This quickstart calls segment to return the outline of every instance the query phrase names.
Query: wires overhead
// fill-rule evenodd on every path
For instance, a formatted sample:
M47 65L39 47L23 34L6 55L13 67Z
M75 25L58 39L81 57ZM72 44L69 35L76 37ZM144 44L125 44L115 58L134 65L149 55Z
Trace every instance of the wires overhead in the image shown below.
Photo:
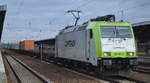
M17 15L20 15L21 9L22 8L24 4L24 0L21 0L21 1L18 6L17 11Z
M136 8L147 6L150 4L150 1L149 3L145 3L141 4L131 7L123 9L121 9L125 11L130 10Z
M109 14L111 13L111 14L119 14L120 13L121 14L121 20L123 20L125 15L125 12L129 11L129 10L132 10L136 8L145 7L145 6L150 6L149 4L150 4L150 2L147 2L147 3L142 3L138 5L135 5L136 6L128 7L128 6L124 6L125 8L119 9L118 11L116 7L116 10L113 7L107 7L107 8L105 7L105 8L100 10L100 8L98 7L97 8L93 8L94 10L93 10L93 13L101 11L101 12L107 12L108 11ZM88 8L90 7L84 7L84 9L88 9L87 11L89 10ZM92 6L95 6L94 4ZM90 8L92 8L91 6ZM83 12L85 12L82 10ZM104 3L107 4L107 3ZM91 4L91 3L90 3ZM83 9L83 8L82 8ZM81 10L81 9L80 9Z
M91 4L95 1L97 0L87 0L86 2L80 5L75 9L79 9L84 8L88 5Z
M116 13L119 12L123 13L122 14L121 18L123 18L125 13L123 12L126 12L130 10L132 10L136 8L142 8L140 7L150 6L150 4L149 6L150 2L148 3L143 3L138 5L132 6L134 7L130 7L120 10L116 11ZM143 19L145 17L142 17L138 18L140 17L137 18L135 14L133 18L133 16L129 18L125 19L129 21L130 20L141 19L142 18ZM145 10L141 10L139 11L143 11ZM139 12L138 17L140 14ZM130 15L125 15L128 16Z
M108 9L109 11L108 12L112 13L112 14L116 13L116 14L120 13L121 15L120 16L122 17L120 17L122 21L124 18L124 16L126 12L127 11L131 10L135 8L142 7L149 5L150 3L141 3L143 4L136 5L132 7L124 6L126 7L118 10L116 10L112 7L113 8L107 7L108 8L104 7L102 8L104 9L98 10L101 8L98 7L93 9L95 10L92 10L94 14L96 10L97 13L99 11L104 12L105 11L106 13ZM89 5L91 6L95 6L95 3L94 2L99 0L84 0L85 2L77 4L79 6L73 5L75 7L70 7L70 8L79 10L88 9L89 11L88 7L89 9ZM63 16L67 14L65 13L61 13L58 15L61 15L53 18L52 18L50 22L51 24L55 22L53 21L58 21L60 19L66 18ZM76 3L80 0L75 1L77 0L72 0L71 3L75 3L76 1ZM102 4L103 2L102 0L101 2ZM110 9L114 9L112 10L110 11ZM105 4L106 4L108 3L104 3ZM89 4L94 4L92 5ZM91 8L93 7L90 7Z

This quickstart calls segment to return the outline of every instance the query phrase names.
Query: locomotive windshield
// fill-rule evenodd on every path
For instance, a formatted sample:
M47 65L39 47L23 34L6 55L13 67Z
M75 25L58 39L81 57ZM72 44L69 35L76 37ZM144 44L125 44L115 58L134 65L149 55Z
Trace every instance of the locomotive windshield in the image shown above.
M130 28L128 27L124 27L118 26L120 27L116 26L118 27L114 26L102 26L101 29L102 37L105 38L132 38L132 33Z

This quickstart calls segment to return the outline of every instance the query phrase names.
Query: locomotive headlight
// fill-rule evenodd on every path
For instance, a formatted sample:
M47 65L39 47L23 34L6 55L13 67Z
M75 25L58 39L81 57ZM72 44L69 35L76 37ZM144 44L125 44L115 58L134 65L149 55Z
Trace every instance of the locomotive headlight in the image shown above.
M110 53L106 52L104 52L104 56L110 56Z
M104 52L104 56L107 56L109 54L105 53Z
M129 52L128 55L130 56L134 56L134 53L133 52Z

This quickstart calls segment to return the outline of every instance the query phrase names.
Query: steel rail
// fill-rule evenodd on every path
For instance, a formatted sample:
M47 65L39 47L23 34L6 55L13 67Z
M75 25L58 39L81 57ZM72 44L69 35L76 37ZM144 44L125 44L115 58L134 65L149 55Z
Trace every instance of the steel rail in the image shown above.
M19 77L16 73L14 69L10 63L5 55L4 56L4 57L12 71L15 76L18 83L22 83L20 79L19 78Z
M143 68L139 67L137 67L134 71L146 74L150 74L150 69Z
M29 71L36 77L42 81L44 83L49 83L49 80L45 78L38 74L36 74L38 73L34 71L22 62L16 58L10 55L6 55L9 56L17 62L23 67ZM16 73L15 71L8 60L6 56L5 57L6 59L9 64L9 65L14 73L14 75L15 75L18 82L21 83L22 83L19 77Z
M114 78L116 78L113 80L123 80L132 81L138 83L146 83L146 82L133 78L120 75L116 75L112 76L108 77L110 76L107 77L111 79Z

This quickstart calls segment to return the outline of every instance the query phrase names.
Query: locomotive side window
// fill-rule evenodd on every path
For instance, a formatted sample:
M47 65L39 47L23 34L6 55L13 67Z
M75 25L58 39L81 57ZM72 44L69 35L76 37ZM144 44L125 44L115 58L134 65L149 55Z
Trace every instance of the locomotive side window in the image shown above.
M93 36L93 33L91 28L90 30L90 38L94 37Z

